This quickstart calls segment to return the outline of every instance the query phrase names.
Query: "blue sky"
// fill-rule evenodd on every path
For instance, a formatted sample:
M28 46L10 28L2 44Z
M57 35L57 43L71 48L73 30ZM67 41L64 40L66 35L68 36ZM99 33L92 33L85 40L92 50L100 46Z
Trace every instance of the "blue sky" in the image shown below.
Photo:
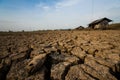
M6 31L10 30L14 31L29 30L34 30L53 29L60 29L73 28L77 27L81 25L86 27L90 22L96 19L107 17L111 19L115 22L120 22L120 0L0 0L0 31Z

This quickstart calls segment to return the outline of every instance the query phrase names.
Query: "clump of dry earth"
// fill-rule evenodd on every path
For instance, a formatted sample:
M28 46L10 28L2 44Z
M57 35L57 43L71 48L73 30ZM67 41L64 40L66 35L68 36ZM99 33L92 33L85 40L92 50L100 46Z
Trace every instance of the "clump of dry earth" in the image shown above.
M101 30L98 30L94 31L47 31L35 32L7 33L0 33L0 80L119 80L120 78L120 30L107 30L99 31Z

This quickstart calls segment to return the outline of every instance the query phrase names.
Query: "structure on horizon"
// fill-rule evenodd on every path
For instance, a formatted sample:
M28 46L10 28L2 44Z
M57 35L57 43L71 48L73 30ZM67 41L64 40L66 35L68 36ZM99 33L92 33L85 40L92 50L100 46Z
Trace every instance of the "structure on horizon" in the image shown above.
M106 18L103 18L96 20L92 22L88 25L88 28L93 29L106 29L108 27L109 23L109 22L113 21L109 19L105 17Z
M80 27L75 28L75 30L81 30L85 28L82 26L78 26Z

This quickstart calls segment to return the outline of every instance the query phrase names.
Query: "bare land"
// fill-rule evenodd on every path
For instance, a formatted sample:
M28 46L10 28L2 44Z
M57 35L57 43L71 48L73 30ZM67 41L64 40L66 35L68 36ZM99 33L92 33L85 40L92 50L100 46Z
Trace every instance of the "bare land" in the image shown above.
M120 78L120 30L94 30L92 31L48 31L28 32L16 32L7 33L1 32L0 35L0 80L119 80Z

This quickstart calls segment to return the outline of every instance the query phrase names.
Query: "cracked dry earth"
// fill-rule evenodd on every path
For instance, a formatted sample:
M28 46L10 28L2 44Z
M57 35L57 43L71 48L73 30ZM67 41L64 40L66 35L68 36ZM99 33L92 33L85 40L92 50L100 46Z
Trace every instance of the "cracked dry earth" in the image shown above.
M32 32L26 33L28 32L18 33L1 33L0 36L0 80L119 80L120 78L120 30L106 30L102 31L99 30L95 31L50 31Z

